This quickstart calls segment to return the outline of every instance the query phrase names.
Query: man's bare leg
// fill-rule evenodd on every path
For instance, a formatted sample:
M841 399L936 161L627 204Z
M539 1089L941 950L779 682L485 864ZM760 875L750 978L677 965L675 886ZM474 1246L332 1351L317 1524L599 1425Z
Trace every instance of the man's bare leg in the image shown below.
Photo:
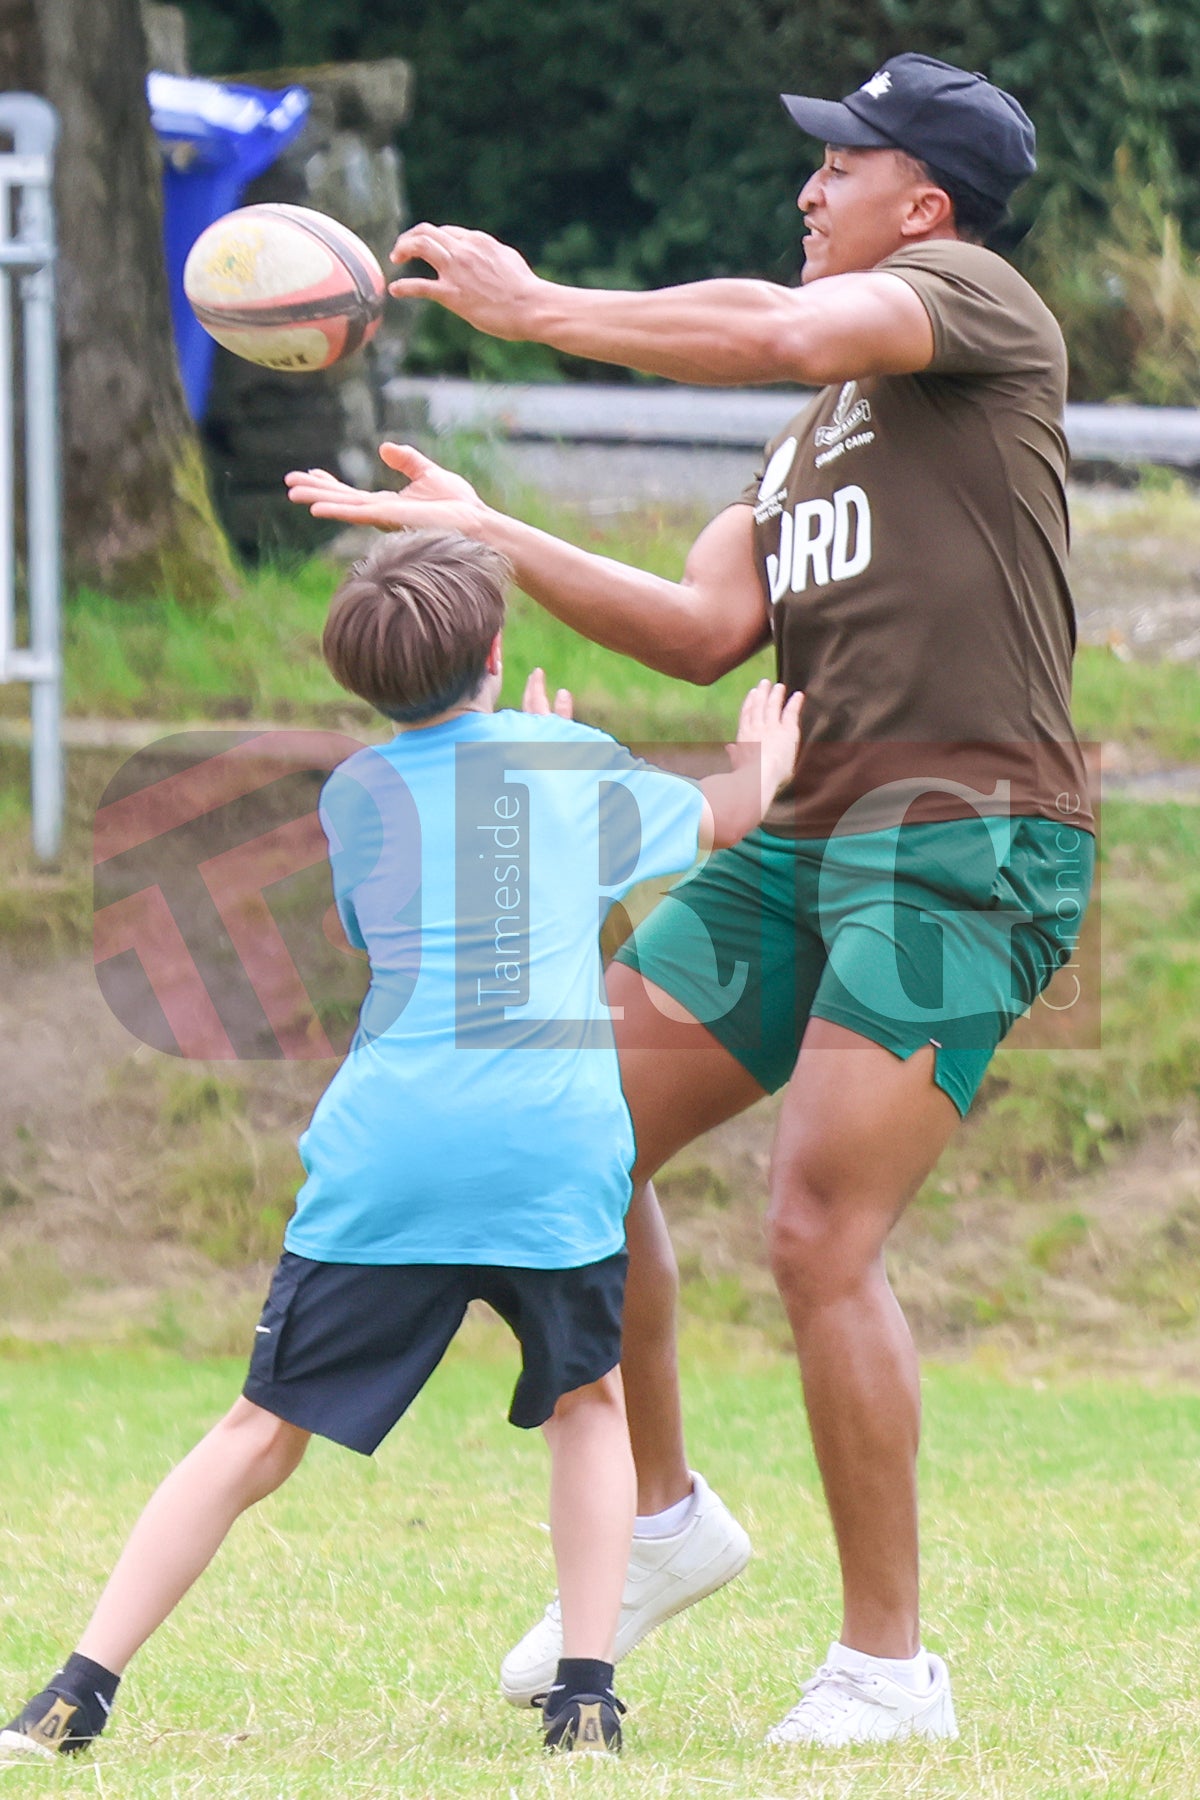
M915 1349L883 1267L882 1246L896 1219L936 1161L959 1119L951 1100L933 1084L933 1051L924 1049L907 1061L836 1024L812 1020L780 1116L773 1161L768 1229L772 1264L796 1342L811 1430L838 1546L844 1589L843 1645L874 1656L905 1660L919 1650L916 1459L919 1434L919 1389Z
M678 1284L678 1265L652 1182L635 1188L625 1227L629 1259L623 1324L622 1375L634 1397L627 1405L630 1438L637 1475L637 1510L640 1516L660 1513L686 1496L692 1486L684 1442L676 1344Z
M607 972L609 1006L622 1009L614 1024L624 1090L633 1120L639 1157L634 1171L635 1191L627 1219L628 1272L624 1315L622 1367L631 1440L638 1477L638 1514L645 1516L660 1512L687 1495L691 1487L681 1415L676 1344L678 1267L650 1176L686 1144L764 1097L764 1091L718 1041L664 992L625 964L614 963Z

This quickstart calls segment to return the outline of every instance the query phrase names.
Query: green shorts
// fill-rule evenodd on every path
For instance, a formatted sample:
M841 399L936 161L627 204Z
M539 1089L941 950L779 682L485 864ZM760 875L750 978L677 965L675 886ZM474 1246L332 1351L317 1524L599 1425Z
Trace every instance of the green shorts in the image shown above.
M815 840L789 840L758 830L673 888L617 953L617 959L641 971L698 1019L768 1092L787 1083L808 1021L813 1016L842 1025L904 1058L933 1043L936 1082L965 1114L1001 1039L1075 951L1094 868L1094 840L1088 832L1047 818L972 818Z

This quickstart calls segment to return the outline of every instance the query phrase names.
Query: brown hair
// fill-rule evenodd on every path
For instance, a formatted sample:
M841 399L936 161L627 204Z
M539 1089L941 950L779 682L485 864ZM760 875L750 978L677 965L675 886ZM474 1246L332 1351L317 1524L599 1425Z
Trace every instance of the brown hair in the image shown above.
M395 720L408 723L435 716L477 691L485 674L489 649L504 620L504 589L512 571L502 554L459 534L421 530L386 535L351 569L334 596L323 637L323 654L337 682Z

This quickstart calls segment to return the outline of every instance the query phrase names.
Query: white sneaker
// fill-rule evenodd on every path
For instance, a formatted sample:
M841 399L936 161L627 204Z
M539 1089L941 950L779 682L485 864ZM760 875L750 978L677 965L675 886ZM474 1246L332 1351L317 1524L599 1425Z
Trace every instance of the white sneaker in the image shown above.
M780 1723L769 1730L765 1741L772 1745L806 1745L837 1749L856 1743L877 1743L913 1736L935 1739L955 1739L958 1735L947 1669L941 1658L927 1652L932 1678L931 1688L917 1694L884 1674L845 1666L839 1655L841 1645L833 1644L827 1660L803 1687L801 1700Z
M53 1760L54 1752L46 1746L12 1727L0 1731L0 1762L16 1756L34 1756Z
M751 1556L751 1545L746 1533L700 1475L692 1471L694 1502L683 1528L667 1538L633 1540L616 1636L615 1659L617 1663L660 1623L715 1591L742 1571ZM552 1684L562 1652L561 1608L556 1595L539 1620L503 1661L500 1674L501 1694L516 1706L538 1705Z

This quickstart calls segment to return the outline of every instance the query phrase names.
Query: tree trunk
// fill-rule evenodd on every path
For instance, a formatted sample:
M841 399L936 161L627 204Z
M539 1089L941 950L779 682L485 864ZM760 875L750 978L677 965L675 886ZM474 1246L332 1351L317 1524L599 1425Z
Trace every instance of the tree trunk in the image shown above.
M231 590L236 579L228 545L212 510L198 438L187 410L174 351L162 240L161 168L149 121L145 89L147 54L138 0L0 0L0 84L40 91L58 108L61 124L56 186L67 562L72 579L128 595L169 592L183 604L207 605Z

